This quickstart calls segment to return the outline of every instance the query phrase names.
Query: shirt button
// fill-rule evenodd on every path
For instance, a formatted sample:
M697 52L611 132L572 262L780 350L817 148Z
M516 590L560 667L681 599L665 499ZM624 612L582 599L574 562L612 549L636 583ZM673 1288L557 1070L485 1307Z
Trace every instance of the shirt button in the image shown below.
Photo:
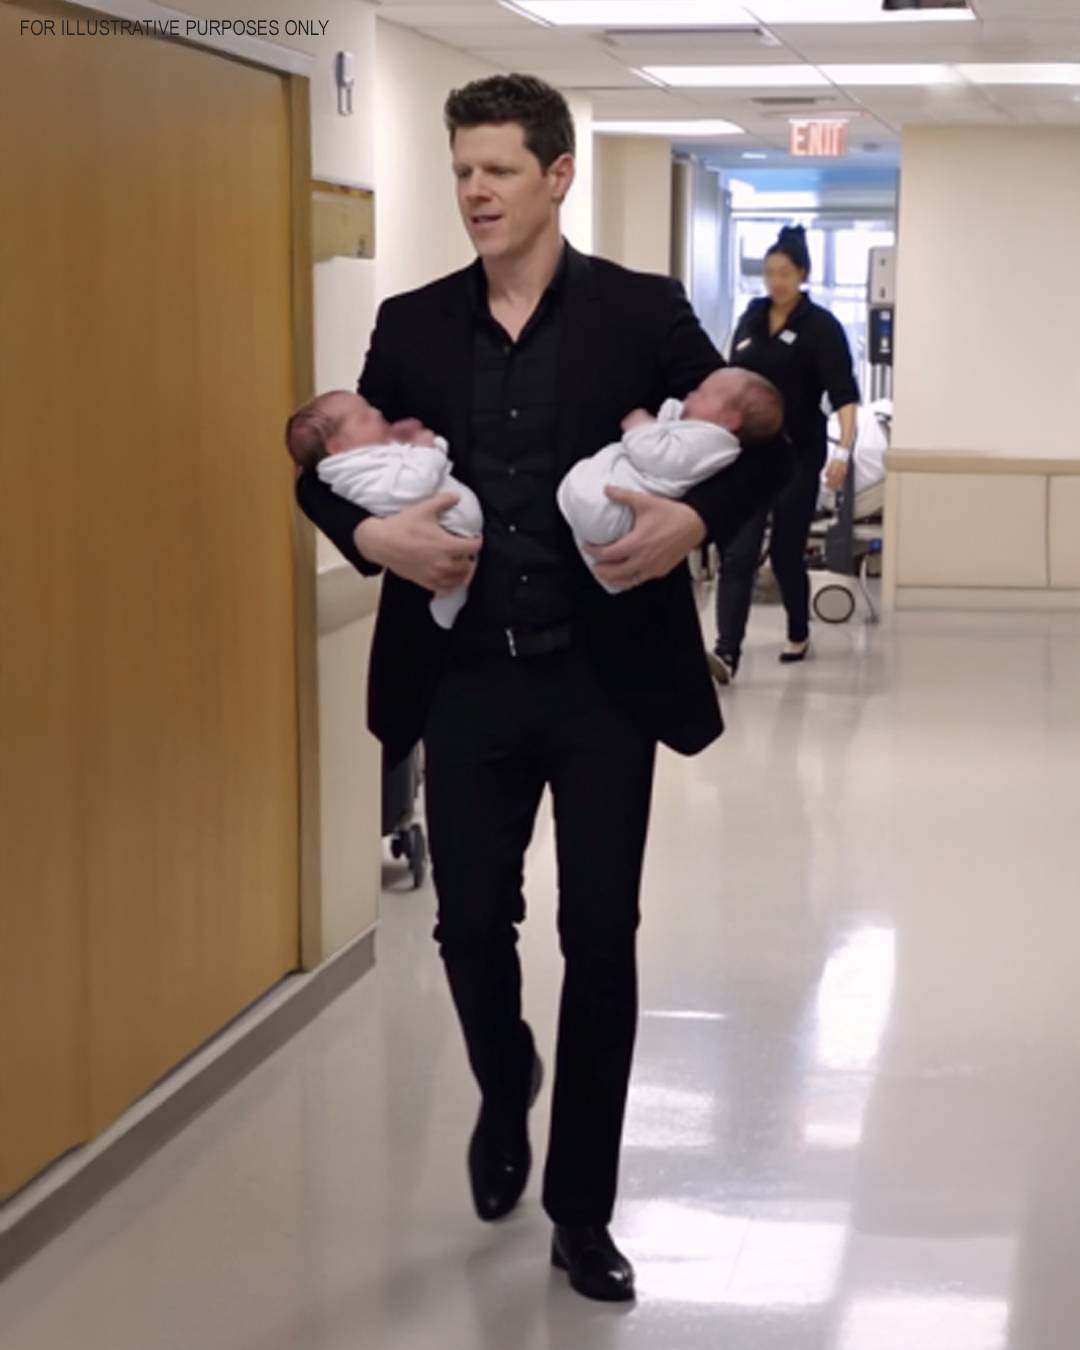
M519 415L519 410L515 408L510 410L509 415L511 419L517 419Z
M513 348L511 344L505 344L504 347L504 354L508 356L512 354Z
M523 583L528 583L529 579L528 574L522 574L520 577L520 581Z
M517 473L517 469L511 465L508 469L508 475L511 477L515 477Z
M508 526L509 532L513 534L517 532L517 525L512 523Z

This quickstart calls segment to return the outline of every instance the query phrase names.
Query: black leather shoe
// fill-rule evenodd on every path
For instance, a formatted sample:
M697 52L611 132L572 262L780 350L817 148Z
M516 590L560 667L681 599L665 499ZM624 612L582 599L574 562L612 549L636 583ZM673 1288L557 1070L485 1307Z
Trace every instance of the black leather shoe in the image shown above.
M531 1072L524 1118L520 1123L520 1136L512 1143L500 1136L505 1133L492 1125L483 1107L471 1138L468 1153L468 1169L474 1205L479 1218L486 1222L494 1222L508 1215L520 1200L528 1181L532 1160L527 1128L527 1115L539 1095L543 1079L543 1063L533 1049Z
M552 1265L568 1272L571 1285L577 1292L590 1299L608 1302L625 1302L635 1299L635 1280L633 1268L615 1245L605 1225L555 1225L552 1246Z

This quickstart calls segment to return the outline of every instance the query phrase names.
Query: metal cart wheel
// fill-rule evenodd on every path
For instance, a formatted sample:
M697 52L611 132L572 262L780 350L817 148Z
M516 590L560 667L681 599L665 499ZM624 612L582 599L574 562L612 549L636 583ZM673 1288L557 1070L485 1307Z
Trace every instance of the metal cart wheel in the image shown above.
M426 879L428 855L426 839L423 829L419 824L413 824L396 834L391 841L391 852L394 859L406 858L413 880L414 889L419 889Z
M856 599L853 591L842 585L834 584L824 587L815 594L813 601L813 609L817 618L826 623L840 625L849 622L856 610Z

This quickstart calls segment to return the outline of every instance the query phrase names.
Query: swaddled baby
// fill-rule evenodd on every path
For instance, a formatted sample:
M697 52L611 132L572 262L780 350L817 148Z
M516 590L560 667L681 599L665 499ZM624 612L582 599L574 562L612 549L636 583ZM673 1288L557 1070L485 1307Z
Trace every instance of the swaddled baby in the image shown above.
M286 444L295 462L302 468L311 469L338 495L376 516L389 516L442 492L456 493L460 501L440 516L440 525L455 535L470 537L481 534L483 521L480 503L472 491L451 476L447 443L414 419L391 424L366 399L346 391L337 391L316 398L294 413L286 427ZM444 629L451 628L467 597L467 587L451 594L433 598L430 608L435 621Z
M623 420L623 441L609 445L590 458L577 462L563 480L558 491L558 503L587 565L594 570L595 563L584 546L602 546L618 541L634 527L633 509L610 499L604 490L609 486L678 499L694 486L732 464L742 452L741 441L768 440L780 433L784 418L783 397L769 381L749 371L727 367L710 375L683 403L671 398L663 405L657 418L639 409ZM611 594L621 589L599 579Z

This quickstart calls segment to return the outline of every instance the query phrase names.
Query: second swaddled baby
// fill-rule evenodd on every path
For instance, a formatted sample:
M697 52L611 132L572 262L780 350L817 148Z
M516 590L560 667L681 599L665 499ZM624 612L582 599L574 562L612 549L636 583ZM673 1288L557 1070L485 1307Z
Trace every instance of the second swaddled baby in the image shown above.
M773 439L782 429L784 414L782 397L772 384L760 376L740 369L726 368L712 373L685 401L667 400L656 418L639 409L623 421L624 438L574 465L558 487L558 503L586 563L594 571L595 563L585 547L609 545L628 534L634 525L633 509L608 497L605 488L613 487L678 499L694 486L734 463L748 443ZM611 594L621 589L597 578Z
M335 391L317 397L292 415L286 429L286 442L291 455L300 468L314 468L321 479L338 495L376 516L388 516L445 492L457 493L458 502L439 517L439 522L448 532L464 537L480 536L483 525L482 509L474 492L451 476L447 442L415 420L389 424L380 412L361 397L348 391ZM467 598L465 588L448 595L438 595L431 601L430 612L440 628L450 629Z

